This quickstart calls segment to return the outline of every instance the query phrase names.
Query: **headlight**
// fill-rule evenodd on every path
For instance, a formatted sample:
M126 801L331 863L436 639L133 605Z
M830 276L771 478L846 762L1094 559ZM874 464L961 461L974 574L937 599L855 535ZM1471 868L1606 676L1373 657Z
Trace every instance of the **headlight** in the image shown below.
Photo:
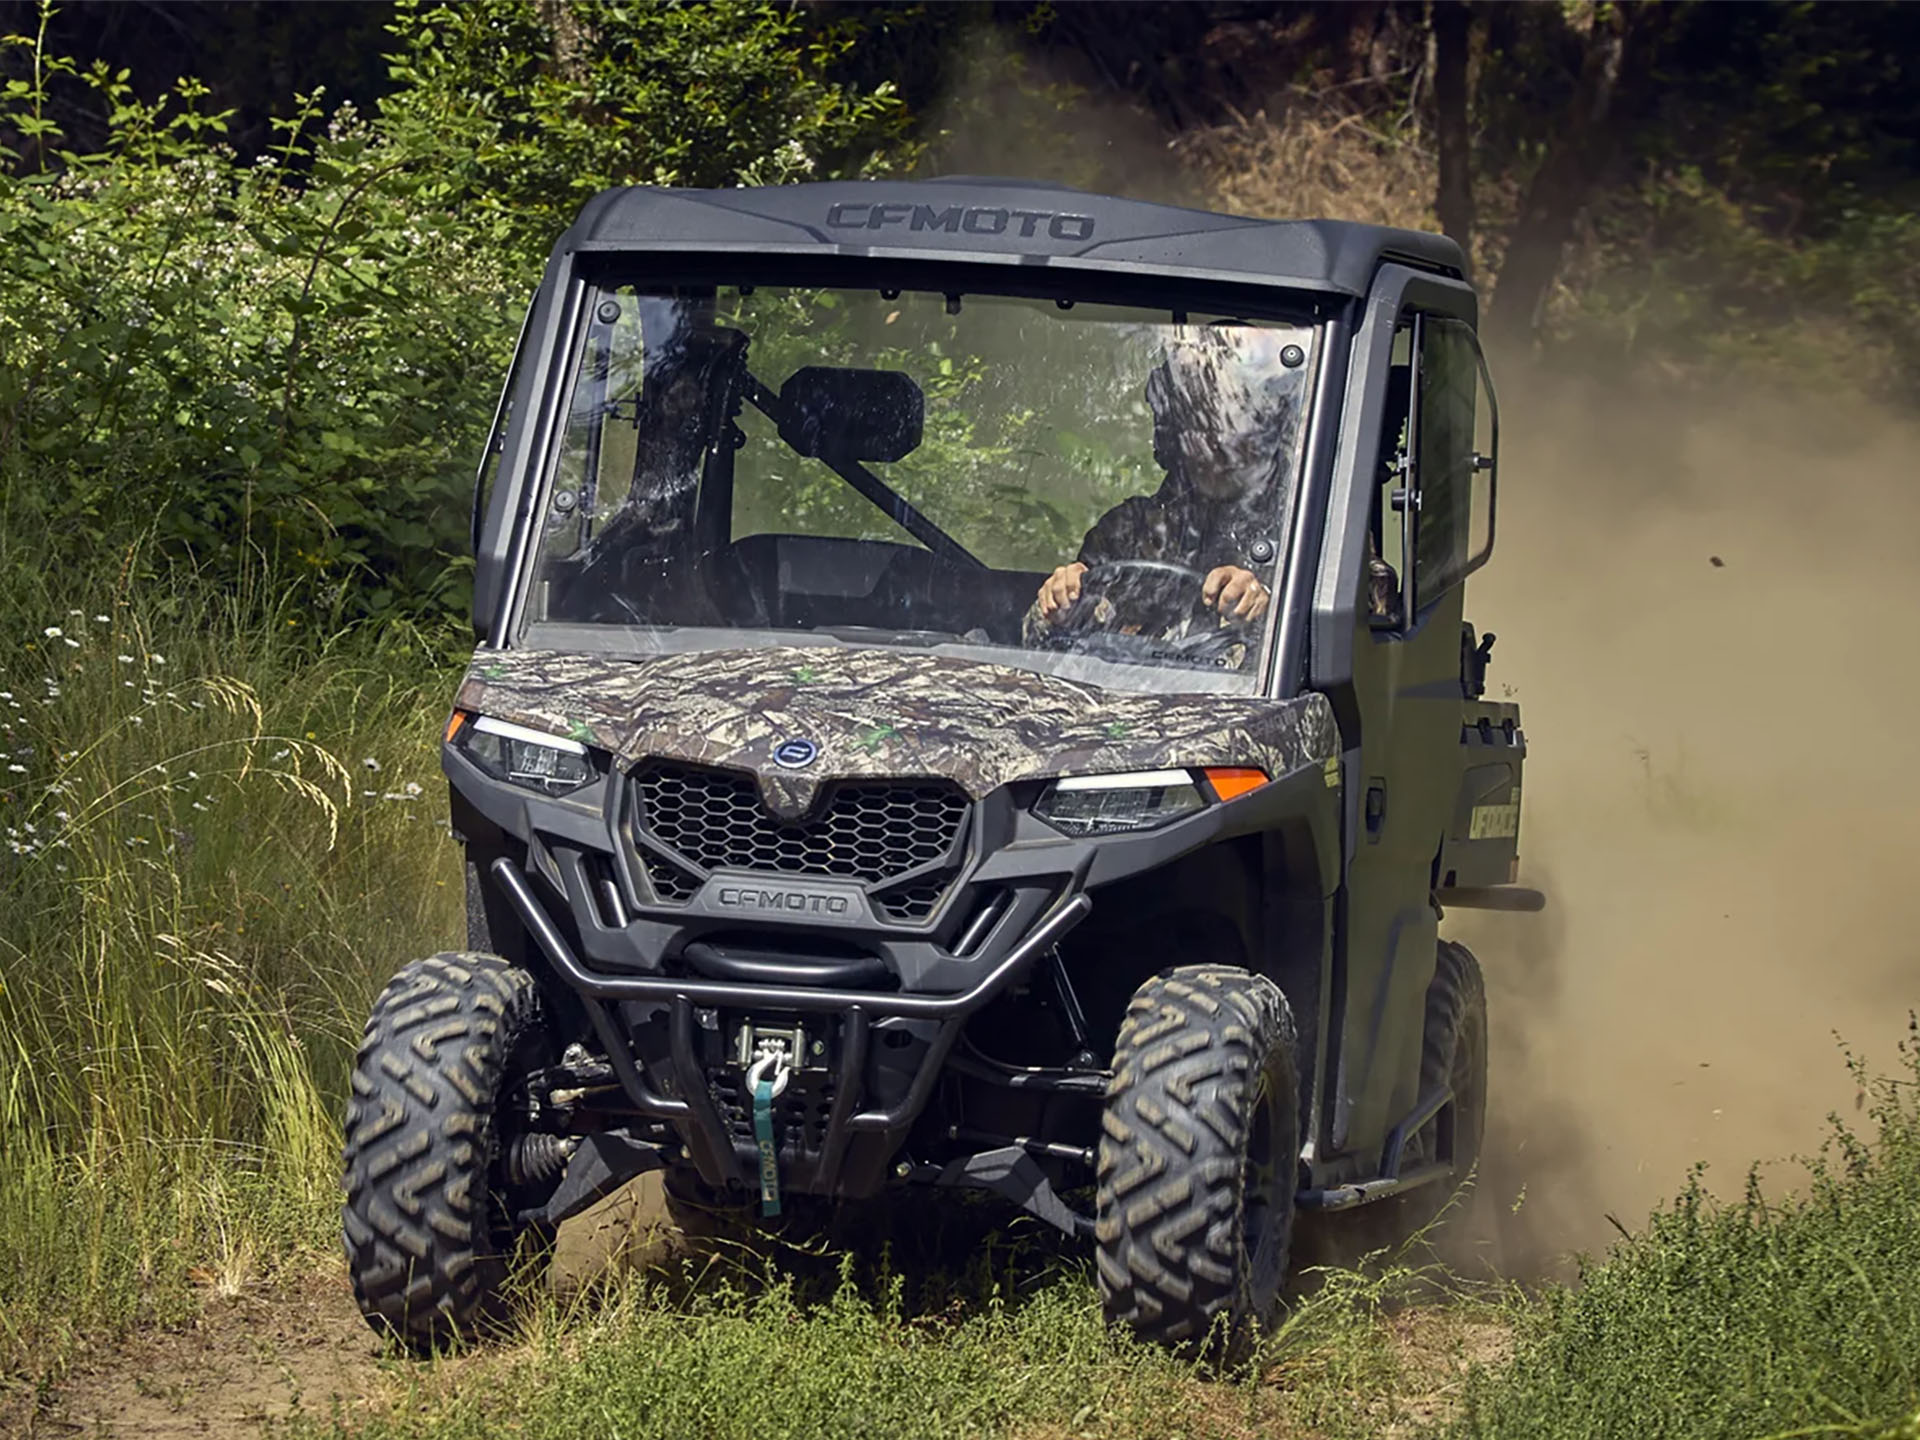
M1215 767L1195 770L1173 769L1061 778L1048 787L1034 806L1034 813L1054 828L1076 837L1149 830L1198 811L1210 803L1230 801L1270 782L1264 770L1240 767Z
M1192 773L1182 768L1157 771L1071 777L1058 780L1045 791L1034 807L1035 814L1059 831L1077 837L1152 829L1202 809L1208 802Z
M455 729L455 743L478 767L495 778L550 795L561 795L580 788L597 778L585 746L580 742L484 716Z

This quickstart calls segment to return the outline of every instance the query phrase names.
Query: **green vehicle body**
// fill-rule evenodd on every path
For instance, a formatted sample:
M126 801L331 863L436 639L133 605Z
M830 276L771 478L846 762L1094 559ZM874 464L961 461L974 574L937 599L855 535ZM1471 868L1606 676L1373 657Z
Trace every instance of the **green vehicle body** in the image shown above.
M1484 698L1490 645L1465 622L1466 578L1492 551L1498 423L1458 250L1442 237L1333 222L1256 221L991 179L601 194L559 241L532 305L475 497L475 649L443 751L470 880L468 943L376 1010L348 1134L347 1247L369 1319L419 1343L467 1328L492 1293L448 1278L487 1248L550 1229L634 1175L661 1169L681 1210L787 1225L925 1187L987 1189L1094 1245L1112 1317L1174 1344L1271 1316L1297 1211L1427 1214L1472 1165L1482 1124L1486 1022L1477 966L1437 934L1445 905L1533 906L1515 883L1524 742L1517 707ZM1205 565L1094 563L1084 639L1047 640L1038 594L1046 553L994 465L1011 466L1077 535L1078 470L980 439L994 397L1053 372L1052 411L1106 382L1016 360L1037 346L1114 380L1113 417L1152 357L1217 351L1266 357L1224 380L1284 407L1285 498L1222 541L1268 601L1255 620L1219 619L1189 592ZM412 1122L395 1047L433 1004L493 1045L491 984L514 1045L477 1061L486 1142L462 1159L491 1198L458 1244L428 1237L439 1170L415 1187L411 1217L379 1163ZM1131 1186L1190 1152L1207 1206L1153 1240ZM1137 1144L1129 1117L1218 1101L1237 1137L1183 1147L1181 1121ZM1190 601L1165 635L1110 618L1150 581ZM1157 1020L1213 1069L1149 1094ZM1044 415L1016 434L1051 455L1069 446ZM940 464L988 500L943 500ZM860 347L886 364L812 366ZM392 1173L440 1163L434 1137ZM977 350L942 348L979 315Z

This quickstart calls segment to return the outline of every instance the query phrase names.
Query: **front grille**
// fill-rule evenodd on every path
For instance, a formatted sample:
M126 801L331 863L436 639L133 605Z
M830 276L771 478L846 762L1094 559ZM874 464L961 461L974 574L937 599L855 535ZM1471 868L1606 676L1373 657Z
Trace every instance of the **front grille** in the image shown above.
M754 778L741 773L666 762L652 762L634 776L635 820L639 834L704 872L727 868L852 879L873 886L942 860L950 853L965 823L970 801L958 787L943 781L843 782L833 787L823 808L798 824L782 821L763 808ZM670 899L686 898L703 879L651 852L645 856L657 892ZM933 905L917 895L905 908L929 911Z
M902 923L915 923L925 920L939 904L951 881L951 873L942 873L894 887L875 897L873 904L886 918Z
M701 877L655 853L646 853L643 860L654 890L659 897L670 902L684 902L697 893L703 881Z

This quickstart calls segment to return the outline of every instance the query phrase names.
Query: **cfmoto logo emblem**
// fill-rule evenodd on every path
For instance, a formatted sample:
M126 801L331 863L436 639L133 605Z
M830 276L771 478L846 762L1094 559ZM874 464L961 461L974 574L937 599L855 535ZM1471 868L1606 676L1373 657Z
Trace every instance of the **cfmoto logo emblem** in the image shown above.
M810 740L796 737L781 742L772 749L772 757L775 763L784 768L795 769L807 767L818 757L818 746Z

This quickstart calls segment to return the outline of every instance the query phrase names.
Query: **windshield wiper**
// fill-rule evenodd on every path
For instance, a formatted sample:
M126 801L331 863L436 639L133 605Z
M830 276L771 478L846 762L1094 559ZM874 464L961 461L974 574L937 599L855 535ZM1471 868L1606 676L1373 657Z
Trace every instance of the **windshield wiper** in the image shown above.
M988 568L915 506L855 459L833 457L823 453L817 456L844 481L935 554L950 561L980 569ZM784 433L788 423L780 397L755 376L746 371L743 384L746 398Z

